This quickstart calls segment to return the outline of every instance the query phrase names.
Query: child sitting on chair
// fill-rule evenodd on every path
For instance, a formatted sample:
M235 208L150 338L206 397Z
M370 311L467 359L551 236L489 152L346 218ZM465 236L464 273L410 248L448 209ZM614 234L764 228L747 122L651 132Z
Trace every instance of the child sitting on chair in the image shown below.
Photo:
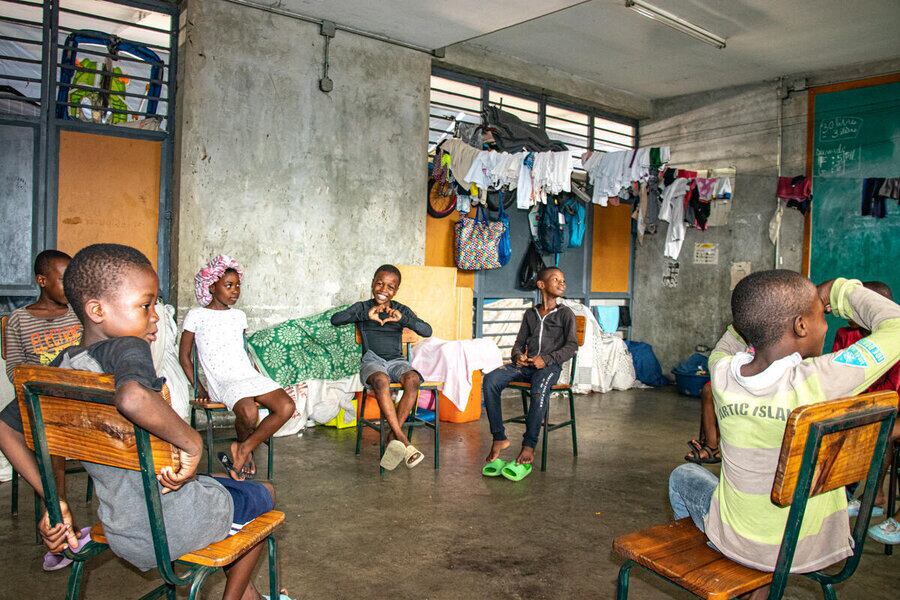
M381 460L381 467L392 471L403 461L411 469L424 459L424 455L411 445L402 428L418 399L419 387L424 379L402 355L402 335L404 328L409 328L421 337L431 337L432 326L417 317L411 309L400 303L392 300L399 288L401 281L400 271L394 265L382 265L375 272L371 287L373 299L356 303L332 315L331 320L332 325L339 326L356 323L362 342L362 354L360 372L361 382L371 388L378 402L382 416L388 423L390 430L389 437L390 441ZM403 392L397 407L391 401L390 383L401 383Z
M228 479L194 475L202 453L201 436L180 418L160 394L164 380L156 376L148 343L155 339L158 319L155 309L159 281L148 259L136 249L116 244L95 244L78 251L64 274L65 294L85 328L81 345L65 349L52 364L59 367L114 374L116 387L115 406L124 417L178 449L180 464L178 472L166 466L157 476L162 489L162 505L170 553L174 558L226 538L234 525L240 526L274 508L274 490L268 483L232 481ZM99 504L98 514L112 552L144 571L157 566L140 472L87 462L82 463L95 483ZM260 597L249 579L265 545L262 541L226 569L225 600ZM64 544L66 531L61 531L57 543Z
M790 508L773 505L770 496L788 415L795 407L858 394L882 376L900 357L900 306L861 285L857 280L836 279L816 286L800 274L785 270L753 272L736 286L730 302L735 326L729 327L709 358L711 380L719 426L722 467L720 479L695 463L678 466L669 477L669 497L676 519L690 517L721 553L741 564L773 572ZM817 496L806 508L791 571L808 572L829 566L852 554L846 495L841 488ZM872 334L838 353L821 355L827 327L824 315L828 312L859 323ZM750 598L766 598L767 589L759 589ZM748 344L755 348L754 355L747 352Z
M521 326L512 349L512 364L490 372L483 379L483 397L493 438L492 447L485 461L496 471L502 469L500 455L510 444L505 432L501 408L501 391L514 381L531 383L531 401L526 418L526 426L521 449L513 467L521 471L520 477L528 474L552 389L559 379L563 364L574 357L578 350L575 315L571 309L557 303L567 290L563 271L556 267L547 267L538 273L537 286L542 298L541 304L525 312Z
M896 514L879 524L872 525L869 530L870 537L882 543L889 544L900 544L900 511ZM885 497L883 490L883 484L885 476L890 466L892 442L900 437L900 418L895 421L883 466L878 482L878 490L872 516L877 517L884 513ZM850 346L870 333L851 320L848 325L837 330L831 352L836 352ZM891 391L900 392L900 362L865 390L869 392L880 391ZM893 301L892 291L888 285L879 281L863 282L863 286L874 291ZM856 516L859 510L860 500L853 499L848 507L849 516Z
M6 347L6 374L12 383L14 367L23 364L49 364L66 347L78 344L82 333L82 325L68 303L63 288L63 275L71 259L67 253L52 249L39 252L34 263L34 276L40 291L40 297L33 303L13 311L8 322L4 343ZM34 455L24 442L22 421L17 400L13 398L0 414L0 450L10 461L17 472L43 497L43 491ZM59 496L65 499L65 458L52 456L54 476ZM45 555L42 566L45 571L58 570L71 564L71 560L62 555L50 552ZM87 529L79 533L83 545L87 540Z
M232 478L238 480L255 475L256 469L252 452L281 428L294 413L294 404L286 392L278 383L259 373L252 365L244 345L244 334L248 326L245 312L232 308L240 296L243 272L236 260L228 256L220 255L212 259L195 277L195 293L201 307L191 309L185 316L179 350L179 360L189 381L199 388L198 400L202 403L210 401L221 403L235 414L236 441L231 444L231 456L219 452L218 458ZM199 381L194 381L194 368L191 349L196 342L197 356L203 368L210 389L208 394ZM269 414L259 422L258 404L269 410Z

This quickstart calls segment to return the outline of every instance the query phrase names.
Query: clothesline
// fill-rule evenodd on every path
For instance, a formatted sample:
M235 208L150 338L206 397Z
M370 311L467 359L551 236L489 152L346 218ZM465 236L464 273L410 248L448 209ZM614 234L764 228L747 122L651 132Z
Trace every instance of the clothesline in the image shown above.
M484 199L487 189L499 189L505 186L511 191L516 190L517 208L528 209L537 202L546 203L547 196L571 191L571 180L574 167L573 157L568 150L558 151L508 153L491 150L480 150L457 138L451 138L443 143L435 157L435 165L447 166L453 179L460 185L470 191L470 195ZM449 155L449 166L444 155Z

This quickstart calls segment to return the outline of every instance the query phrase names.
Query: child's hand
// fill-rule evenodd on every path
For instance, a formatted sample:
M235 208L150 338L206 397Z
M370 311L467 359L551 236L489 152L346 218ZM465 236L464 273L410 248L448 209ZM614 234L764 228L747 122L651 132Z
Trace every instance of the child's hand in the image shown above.
M371 320L376 322L380 325L384 326L384 321L380 318L380 313L386 311L382 306L375 304L368 312L368 318Z
M394 322L398 322L402 319L402 314L398 310L391 308L387 308L386 311L388 315L382 322L382 325L388 323Z
M531 365L538 369L543 369L546 365L544 360L541 356L537 356L529 360Z
M160 493L165 494L180 489L184 484L194 477L201 458L201 452L194 455L180 449L172 454L180 461L180 469L176 472L170 467L163 467L157 477L158 480L163 487Z
M210 401L209 395L207 391L203 385L198 383L198 394L196 399L198 403L203 404L208 404Z
M78 538L71 513L66 502L61 500L60 506L63 522L51 527L48 513L45 509L43 515L38 524L38 529L44 543L51 552L60 553L67 547L75 551L78 547Z
M516 365L520 367L525 367L531 365L531 360L528 356L526 351L518 356L516 361Z
M825 313L831 313L830 296L831 290L833 286L834 279L822 283L817 286L817 293L825 308Z

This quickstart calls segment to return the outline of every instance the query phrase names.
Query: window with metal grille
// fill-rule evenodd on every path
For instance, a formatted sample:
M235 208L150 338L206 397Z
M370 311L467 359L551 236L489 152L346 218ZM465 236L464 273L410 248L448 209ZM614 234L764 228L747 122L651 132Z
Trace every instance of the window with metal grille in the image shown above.
M430 113L429 118L429 151L433 150L440 142L454 135L457 123L462 122L480 124L482 107L482 90L479 86L431 75Z
M557 100L550 94L540 95L484 79L466 76L435 67L431 80L431 92L429 138L429 152L441 141L452 136L458 122L481 123L481 112L489 106L495 106L518 117L527 123L543 128L550 138L566 143L575 159L575 169L581 170L581 155L587 150L614 151L634 148L636 144L636 121L607 114L592 108Z
M550 137L566 144L575 160L575 167L580 170L582 165L581 160L581 155L590 148L590 117L587 113L552 105L548 103L545 108L546 113L545 122L545 130Z

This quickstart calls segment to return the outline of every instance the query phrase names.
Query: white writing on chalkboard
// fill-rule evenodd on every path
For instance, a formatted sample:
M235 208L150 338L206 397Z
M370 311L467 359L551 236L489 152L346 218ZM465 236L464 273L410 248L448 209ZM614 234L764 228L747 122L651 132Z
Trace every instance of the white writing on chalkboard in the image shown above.
M864 121L860 118L854 117L835 117L824 121L819 124L818 141L822 142L857 139Z
M855 173L859 171L860 164L861 150L860 146L845 147L842 143L832 147L816 148L815 154L817 175L838 175Z

